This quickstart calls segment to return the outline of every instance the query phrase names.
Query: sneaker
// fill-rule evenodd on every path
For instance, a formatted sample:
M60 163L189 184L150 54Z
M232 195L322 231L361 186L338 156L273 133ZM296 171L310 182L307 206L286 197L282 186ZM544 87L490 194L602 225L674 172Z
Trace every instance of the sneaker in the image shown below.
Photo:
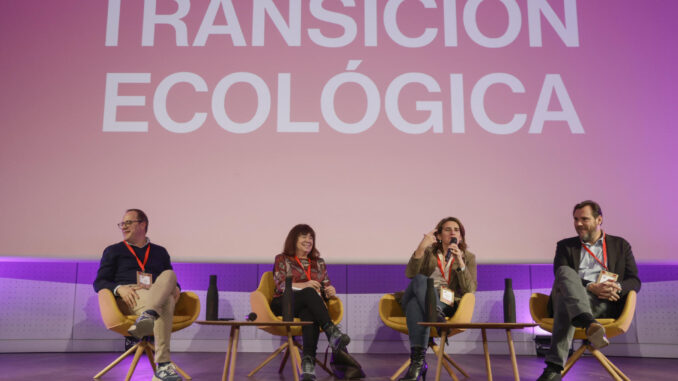
M302 381L316 381L315 368L315 358L309 355L304 355L301 362L302 375Z
M562 380L562 377L560 372L550 367L546 367L541 375L537 380L538 381L558 381Z
M146 336L152 336L153 334L154 325L155 321L159 316L156 311L152 310L147 310L140 315L134 324L127 330L130 334L139 339L140 339Z
M129 350L131 348L135 345L138 344L140 340L135 337L131 336L125 336L125 351Z
M169 362L162 365L158 365L158 366L154 374L153 381L182 381L181 377L177 374L176 369L173 363Z
M587 339L595 349L599 349L609 345L609 341L606 336L604 327L598 322L595 322L590 324L586 331Z

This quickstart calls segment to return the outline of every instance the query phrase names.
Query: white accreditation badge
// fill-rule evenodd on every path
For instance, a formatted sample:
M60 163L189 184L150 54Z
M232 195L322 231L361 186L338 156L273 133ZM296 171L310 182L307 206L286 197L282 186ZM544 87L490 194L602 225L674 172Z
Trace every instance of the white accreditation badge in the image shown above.
M596 283L603 283L609 280L616 282L618 277L618 274L604 270L602 270L599 274Z
M446 287L440 287L439 291L440 299L441 302L449 306L453 306L454 302L454 291Z
M144 289L149 289L152 285L153 281L152 280L152 274L139 271L137 271L137 286Z

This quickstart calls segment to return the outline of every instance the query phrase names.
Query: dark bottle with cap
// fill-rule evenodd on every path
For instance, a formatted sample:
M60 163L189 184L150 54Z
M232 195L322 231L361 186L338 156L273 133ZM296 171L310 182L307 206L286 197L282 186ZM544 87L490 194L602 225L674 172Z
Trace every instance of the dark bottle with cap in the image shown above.
M217 279L217 275L210 275L209 287L207 291L206 310L206 320L218 320L218 300Z
M294 311L293 307L294 303L293 301L294 297L292 287L292 276L287 276L285 280L285 288L283 292L282 299L282 309L283 321L294 321Z
M427 322L437 322L437 313L436 309L437 303L434 285L434 280L431 278L427 278L427 287L425 297L425 318Z
M512 286L512 278L505 278L505 287L503 299L504 323L516 323L516 313L515 298Z

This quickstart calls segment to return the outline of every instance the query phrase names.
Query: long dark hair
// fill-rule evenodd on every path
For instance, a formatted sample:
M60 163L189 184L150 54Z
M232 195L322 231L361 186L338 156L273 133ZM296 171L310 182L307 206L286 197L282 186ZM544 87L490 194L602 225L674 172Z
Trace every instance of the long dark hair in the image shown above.
M313 245L311 250L308 256L309 259L317 259L320 255L320 254L316 247L316 236L315 232L309 225L305 224L298 224L292 228L288 234L284 245L283 254L293 257L296 255L296 244L299 236L303 235L310 234L313 239Z
M462 239L458 245L459 249L465 252L467 247L468 247L467 242L465 236L465 227L458 218L454 217L446 217L441 220L436 226L436 234L441 234L444 224L451 221L457 223L459 226ZM436 245L435 243L437 249L442 250L442 244L440 240L437 240Z

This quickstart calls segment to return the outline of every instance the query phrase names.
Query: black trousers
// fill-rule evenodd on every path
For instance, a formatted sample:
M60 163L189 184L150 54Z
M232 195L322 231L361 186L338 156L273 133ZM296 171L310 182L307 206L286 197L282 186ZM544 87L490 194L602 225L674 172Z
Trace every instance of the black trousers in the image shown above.
M319 335L320 328L331 322L328 310L321 296L310 286L299 291L294 291L294 316L299 318L303 321L312 321L313 325L302 326L303 354L315 357ZM282 297L274 297L271 303L271 310L277 315L282 315Z

